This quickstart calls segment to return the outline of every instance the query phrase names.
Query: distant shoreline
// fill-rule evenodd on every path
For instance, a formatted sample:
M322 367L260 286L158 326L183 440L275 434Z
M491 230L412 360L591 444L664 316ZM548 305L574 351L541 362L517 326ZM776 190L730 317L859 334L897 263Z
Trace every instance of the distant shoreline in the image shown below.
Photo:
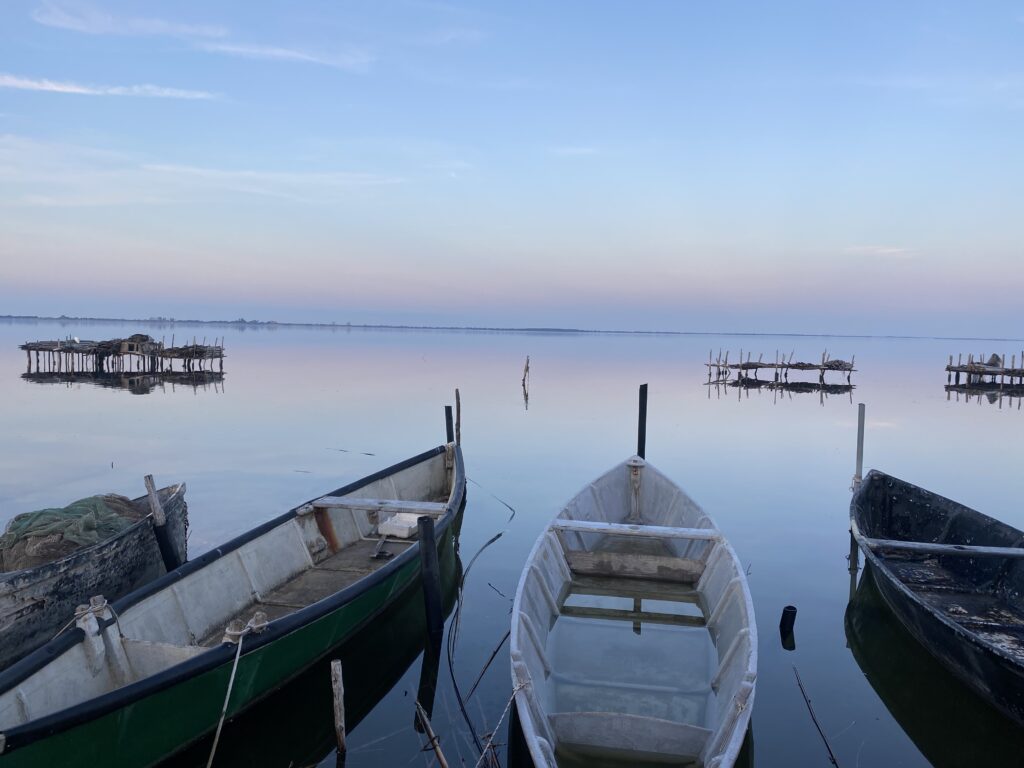
M0 315L0 322L23 321L39 321L65 323L132 324L161 327L176 326L208 326L258 330L284 328L298 328L371 331L422 331L562 335L625 335L648 336L783 337L806 338L885 339L1020 342L1024 339L1009 337L958 336L931 336L896 334L853 334L831 333L765 332L726 332L704 331L592 329L552 327L456 326L448 325L430 325L304 322L249 320L242 318L234 320L205 320L158 317L144 318L122 318L21 315Z

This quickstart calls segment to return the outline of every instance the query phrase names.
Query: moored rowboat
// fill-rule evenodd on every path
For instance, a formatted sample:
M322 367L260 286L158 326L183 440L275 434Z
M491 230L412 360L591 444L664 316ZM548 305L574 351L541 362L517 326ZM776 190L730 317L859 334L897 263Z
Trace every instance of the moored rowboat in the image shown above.
M129 506L138 520L113 535L46 563L0 573L0 670L51 640L73 614L77 605L88 601L92 595L102 594L116 600L167 572L158 537L170 551L171 568L186 560L187 510L184 483L157 490L156 499L165 520L160 532L155 524L149 496L120 501Z
M645 761L720 768L734 765L747 731L755 689L757 645L753 609L745 574L732 548L709 518L680 488L640 457L632 457L593 482L572 499L541 534L526 563L515 598L510 646L518 718L535 766L584 763L595 757L633 763Z
M299 674L377 616L419 577L419 541L409 537L408 519L425 515L436 518L434 546L443 546L453 535L453 522L465 499L465 478L460 447L449 442L291 510L191 562L110 606L100 599L79 613L77 626L0 674L0 766L62 765L90 767L116 759L120 765L147 767L216 728L231 680L226 716L232 717ZM381 536L389 530L400 538Z
M1024 532L951 500L873 469L855 491L851 504L851 533L873 569L879 592L911 635L962 681L1017 722L1024 725Z

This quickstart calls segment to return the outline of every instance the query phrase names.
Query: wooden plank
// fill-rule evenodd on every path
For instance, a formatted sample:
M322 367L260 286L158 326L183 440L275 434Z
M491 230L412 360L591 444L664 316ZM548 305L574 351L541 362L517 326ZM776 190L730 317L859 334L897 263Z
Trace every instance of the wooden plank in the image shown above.
M619 536L636 536L662 538L719 541L723 536L717 529L687 528L633 524L608 523L562 519L557 519L550 525L551 529L561 531L585 533L596 533Z
M890 549L940 555L957 555L971 557L991 557L1024 558L1024 548L1016 547L995 547L976 545L962 545L865 538L862 542L871 549Z
M324 496L311 503L315 509L328 509L332 508L358 510L400 512L404 512L435 517L443 516L447 509L447 504L442 502L428 502L409 500L357 498Z
M696 760L701 754L713 732L703 727L646 716L612 712L560 712L549 715L551 725L560 743L598 747L629 753L634 752L670 757L677 761L686 762Z
M581 575L576 575L570 583L570 594L634 598L695 604L699 602L699 593L690 586L645 579L610 579L606 577Z
M703 562L692 559L657 555L620 553L612 552L587 552L570 550L565 553L571 570L577 574L608 576L628 578L653 579L677 583L696 583L704 571L705 566Z
M590 618L606 620L693 627L705 627L705 620L703 616L673 614L661 612L644 611L563 605L560 612L563 617Z

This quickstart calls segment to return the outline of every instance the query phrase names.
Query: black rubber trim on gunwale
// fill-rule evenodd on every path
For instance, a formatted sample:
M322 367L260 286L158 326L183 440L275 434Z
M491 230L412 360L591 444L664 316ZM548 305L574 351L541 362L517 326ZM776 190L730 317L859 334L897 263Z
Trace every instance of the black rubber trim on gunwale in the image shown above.
M205 673L233 659L235 645L222 644L157 674L68 708L0 732L5 738L2 755L46 737L65 731L166 689L185 679ZM137 602L214 561L294 517L297 509L324 495L342 495L444 453L447 447L442 445L310 500L230 541L132 593L114 604L114 609L119 613ZM264 629L243 646L243 657L296 629L331 613L388 578L409 561L419 555L418 541L378 570L349 586L293 613L269 623ZM6 692L84 638L84 632L76 627L73 633L57 638L0 674L0 694ZM456 445L453 485L445 513L435 531L435 544L450 527L465 498L465 475L461 449Z

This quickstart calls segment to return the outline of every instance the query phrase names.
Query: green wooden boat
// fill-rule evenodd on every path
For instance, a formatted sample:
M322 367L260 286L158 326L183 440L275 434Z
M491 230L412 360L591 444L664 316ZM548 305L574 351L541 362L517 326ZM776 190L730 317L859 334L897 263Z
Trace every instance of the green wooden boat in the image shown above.
M414 520L423 514L436 518L434 546L443 547L454 536L453 523L465 500L465 475L460 447L450 442L295 508L187 564L111 605L98 598L78 611L76 626L0 674L0 763L1 767L57 765L88 768L113 762L126 766L150 766L216 729L233 673L227 712L229 718L281 687L374 619L418 579L421 565Z

